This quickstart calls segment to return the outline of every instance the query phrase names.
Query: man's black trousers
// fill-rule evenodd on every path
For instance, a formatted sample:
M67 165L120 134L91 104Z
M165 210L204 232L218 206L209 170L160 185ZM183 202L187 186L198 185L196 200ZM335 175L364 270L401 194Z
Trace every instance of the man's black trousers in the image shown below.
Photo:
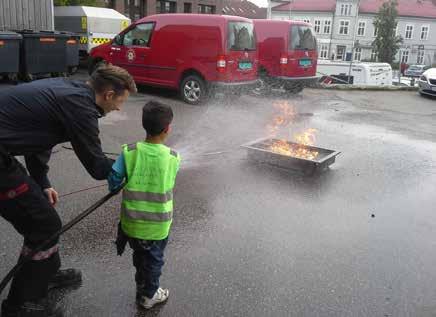
M0 145L0 215L6 220L13 225L16 231L24 237L24 244L20 256L24 256L59 230L62 226L61 221L56 211L49 202L43 191L27 173L24 167ZM60 269L60 259L58 251L58 241L53 241L46 249L38 253L18 271L12 282L7 301L9 305L18 306L27 301L36 301L47 296L49 279Z

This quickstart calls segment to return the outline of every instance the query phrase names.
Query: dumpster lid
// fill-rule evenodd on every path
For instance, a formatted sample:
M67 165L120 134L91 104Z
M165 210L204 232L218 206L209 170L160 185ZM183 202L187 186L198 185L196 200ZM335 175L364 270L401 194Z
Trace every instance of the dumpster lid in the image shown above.
M14 32L8 31L0 31L0 40L7 40L18 39L22 39L22 36L19 34Z
M70 36L57 31L49 31L43 30L39 31L27 29L23 29L25 30L18 30L15 32L19 33L25 37L53 37L66 38Z

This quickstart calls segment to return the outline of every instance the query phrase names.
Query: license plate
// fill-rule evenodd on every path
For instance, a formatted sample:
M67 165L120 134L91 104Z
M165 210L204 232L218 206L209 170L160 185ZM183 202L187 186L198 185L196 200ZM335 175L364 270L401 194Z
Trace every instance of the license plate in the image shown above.
M432 91L436 91L436 87L432 87Z
M311 66L312 65L312 61L309 59L301 59L303 60L299 60L299 65L305 67Z
M243 70L247 70L252 69L252 63L250 62L239 62L239 69Z

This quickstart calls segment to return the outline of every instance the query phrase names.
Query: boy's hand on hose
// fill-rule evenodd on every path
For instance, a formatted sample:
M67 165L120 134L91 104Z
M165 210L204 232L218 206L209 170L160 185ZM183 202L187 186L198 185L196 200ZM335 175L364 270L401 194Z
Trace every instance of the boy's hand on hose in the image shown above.
M59 200L59 196L57 192L54 188L47 188L43 190L45 191L44 192L47 197L47 198L52 206L55 206Z

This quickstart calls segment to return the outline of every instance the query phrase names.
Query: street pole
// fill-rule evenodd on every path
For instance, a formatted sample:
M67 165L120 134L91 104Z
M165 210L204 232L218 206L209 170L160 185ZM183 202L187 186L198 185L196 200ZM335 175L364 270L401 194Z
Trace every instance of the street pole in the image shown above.
M350 84L351 78L351 73L352 65L354 57L354 50L356 35L356 25L357 27L359 22L358 20L359 16L360 0L358 0L356 10L355 22L353 30L352 47L351 56L349 68L348 79L348 84Z
M289 2L289 20L292 20L291 12L292 10L291 9L291 5L293 1L291 0Z
M267 19L271 19L271 0L267 0Z

